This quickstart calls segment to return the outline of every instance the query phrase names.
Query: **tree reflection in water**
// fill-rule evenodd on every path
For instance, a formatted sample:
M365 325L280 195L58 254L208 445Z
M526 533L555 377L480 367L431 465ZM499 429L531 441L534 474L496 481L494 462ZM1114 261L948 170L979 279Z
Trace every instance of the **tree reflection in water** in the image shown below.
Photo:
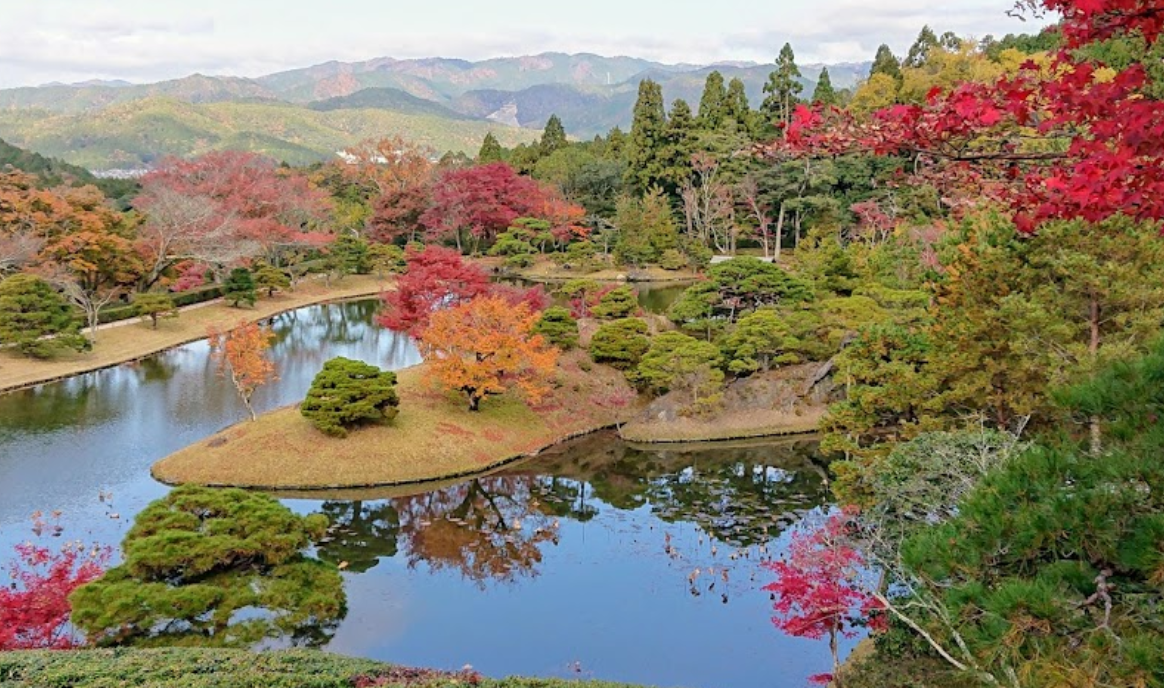
M693 594L712 593L726 601L729 584L750 584L757 562L768 557L767 546L806 512L828 501L822 459L813 440L669 446L663 449L628 445L609 434L598 434L559 446L534 460L493 475L410 496L377 501L327 501L321 508L333 521L329 541L320 546L319 557L336 563L347 562L348 571L363 572L375 566L379 558L395 556L398 547L410 567L455 571L484 589L489 582L509 583L538 575L546 545L559 543L561 521L590 522L606 512L648 512L661 523L645 546L644 556L668 556L690 584ZM671 537L682 529L693 534L684 541ZM732 575L739 565L750 569L733 582ZM604 529L618 526L604 521Z

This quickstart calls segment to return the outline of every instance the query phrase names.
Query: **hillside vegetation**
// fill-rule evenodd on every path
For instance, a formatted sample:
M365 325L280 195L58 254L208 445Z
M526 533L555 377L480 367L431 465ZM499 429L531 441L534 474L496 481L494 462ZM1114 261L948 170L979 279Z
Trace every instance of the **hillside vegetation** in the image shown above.
M305 165L334 156L335 152L364 140L397 133L441 151L475 151L486 133L492 130L499 140L510 145L534 139L536 132L425 114L406 114L380 109L347 109L322 112L291 104L254 102L193 104L170 98L151 98L137 102L112 106L96 113L57 114L44 110L0 110L0 135L20 146L91 169L132 168L145 166L164 156L194 156L217 150L242 150L262 153L293 165Z

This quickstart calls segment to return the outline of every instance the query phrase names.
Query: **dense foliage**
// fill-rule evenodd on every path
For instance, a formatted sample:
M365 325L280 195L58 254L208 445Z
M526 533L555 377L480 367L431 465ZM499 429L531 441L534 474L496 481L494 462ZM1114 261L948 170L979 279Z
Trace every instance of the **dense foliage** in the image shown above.
M341 357L337 357L328 361L314 379L300 408L301 413L319 430L331 436L345 437L350 427L363 423L385 422L395 417L399 403L395 388L396 378L394 373L382 370L370 364Z

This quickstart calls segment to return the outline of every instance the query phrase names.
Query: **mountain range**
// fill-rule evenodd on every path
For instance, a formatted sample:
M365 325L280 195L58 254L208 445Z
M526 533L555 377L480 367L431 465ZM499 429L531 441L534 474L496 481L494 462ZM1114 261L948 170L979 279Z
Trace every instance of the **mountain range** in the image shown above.
M96 170L145 167L164 155L193 155L215 149L238 148L266 153L293 164L313 163L363 139L399 133L442 150L475 152L486 132L493 131L505 146L535 139L549 116L557 113L572 137L590 137L618 126L628 129L639 82L648 77L660 82L668 101L681 97L697 107L707 74L714 70L743 81L755 106L773 66L742 62L713 65L666 64L628 57L606 57L590 54L546 53L473 62L446 58L399 60L385 57L362 62L331 62L254 78L198 75L150 84L133 84L122 81L95 81L0 90L0 137L32 150ZM836 88L852 87L868 73L869 63L827 65ZM812 89L823 65L801 66L807 93Z

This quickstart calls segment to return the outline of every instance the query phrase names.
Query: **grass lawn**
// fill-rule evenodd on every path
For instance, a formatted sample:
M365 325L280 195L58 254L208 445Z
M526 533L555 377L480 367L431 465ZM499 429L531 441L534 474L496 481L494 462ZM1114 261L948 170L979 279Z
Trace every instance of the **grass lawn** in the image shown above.
M604 402L614 391L631 392L620 372L588 363L584 352L574 351L564 356L559 364L555 391L532 410L518 397L507 395L483 400L480 412L469 412L464 395L451 395L427 385L421 366L398 372L399 414L390 424L357 429L342 439L328 437L314 428L293 406L261 416L258 421L240 423L163 459L153 466L153 477L170 484L194 483L208 485L290 490L352 488L411 483L478 473L536 452L563 440L617 423L633 412Z
M788 413L778 409L762 408L743 410L731 410L702 417L681 418L670 422L637 419L622 427L621 436L629 442L652 443L716 441L815 433L828 408L822 406L806 409L801 413Z
M377 294L385 288L385 282L373 276L349 276L329 288L319 279L302 282L294 292L278 293L272 298L262 297L253 308L232 308L220 300L185 308L177 319L161 319L157 329L138 319L111 324L99 328L92 352L62 354L47 360L30 359L9 351L0 351L0 392L23 388L139 359L205 337L208 325L224 330L234 325L241 319L256 321L287 311L313 304Z
M138 688L351 688L356 685L408 688L567 688L571 686L587 686L591 688L633 688L624 684L517 678L496 680L478 677L469 671L452 674L404 668L369 660L351 658L315 650L293 650L253 653L245 650L167 648L163 649L137 649L15 652L0 653L0 686L7 688L117 688L127 686Z

